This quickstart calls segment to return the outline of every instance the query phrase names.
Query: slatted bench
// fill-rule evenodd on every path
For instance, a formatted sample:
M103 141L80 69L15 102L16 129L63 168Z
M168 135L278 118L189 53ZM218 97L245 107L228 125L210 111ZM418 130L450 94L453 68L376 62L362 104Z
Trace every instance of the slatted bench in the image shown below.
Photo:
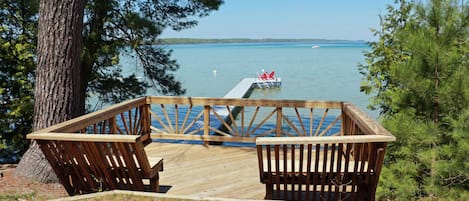
M256 140L258 155L260 182L266 185L266 199L307 200L374 200L375 192L384 157L385 145L381 141L389 140L386 136L368 135L358 136L339 136L317 137L261 137Z
M71 195L118 189L159 192L159 171L163 171L163 158L148 158L144 150L144 143L148 141L150 135L125 135L91 134L53 133L34 133L26 135L28 139L36 140L51 166L66 190ZM149 186L144 184L144 180L149 180Z

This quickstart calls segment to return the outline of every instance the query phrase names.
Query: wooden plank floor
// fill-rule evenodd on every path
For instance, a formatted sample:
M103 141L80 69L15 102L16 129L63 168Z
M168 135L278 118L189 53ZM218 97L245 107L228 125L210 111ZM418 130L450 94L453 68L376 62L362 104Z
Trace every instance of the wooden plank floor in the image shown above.
M163 157L164 161L164 171L160 173L160 184L162 188L168 195L174 195L204 197L236 198L241 199L263 199L265 194L265 186L259 182L257 155L255 148L249 148L229 147L210 145L212 146L181 144L161 143L153 142L145 148L146 152L149 157Z

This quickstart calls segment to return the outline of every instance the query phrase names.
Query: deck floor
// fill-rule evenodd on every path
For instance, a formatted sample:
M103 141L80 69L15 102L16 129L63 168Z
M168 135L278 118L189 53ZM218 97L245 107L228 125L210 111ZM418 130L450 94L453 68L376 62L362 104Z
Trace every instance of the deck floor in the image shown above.
M164 161L164 171L160 173L160 182L161 190L169 195L205 197L235 198L242 199L263 199L265 194L265 186L259 182L257 155L255 148L250 148L230 147L211 145L212 146L181 144L161 143L153 142L145 148L149 157L163 157Z

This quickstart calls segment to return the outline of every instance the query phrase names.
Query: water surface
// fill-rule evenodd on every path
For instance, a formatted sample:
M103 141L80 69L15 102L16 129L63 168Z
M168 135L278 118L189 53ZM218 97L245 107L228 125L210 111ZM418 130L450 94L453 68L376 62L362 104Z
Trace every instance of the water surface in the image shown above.
M173 50L173 58L177 59L181 67L175 74L177 78L183 82L183 86L187 89L186 96L203 97L222 97L240 81L245 77L256 77L256 72L267 71L275 71L277 76L282 78L282 88L255 90L250 98L287 99L348 101L355 104L373 117L377 118L377 111L368 111L366 107L369 103L369 97L359 91L360 82L362 78L357 69L357 65L364 62L363 52L369 50L367 43L359 42L300 43L292 42L278 43L245 43L211 44L170 45L166 47ZM318 44L321 48L310 48ZM156 94L150 90L149 95Z

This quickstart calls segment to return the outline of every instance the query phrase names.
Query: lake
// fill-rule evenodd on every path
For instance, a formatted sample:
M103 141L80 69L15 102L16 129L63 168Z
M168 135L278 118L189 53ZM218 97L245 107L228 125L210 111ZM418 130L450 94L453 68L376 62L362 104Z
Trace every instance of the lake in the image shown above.
M281 88L262 89L254 90L250 98L285 99L350 101L375 118L379 115L377 111L370 111L366 107L369 103L369 97L358 90L362 77L359 73L357 65L364 62L364 52L371 49L365 42L340 42L303 43L296 42L254 43L201 44L177 45L168 45L167 48L173 50L172 57L178 61L180 68L175 74L178 80L182 81L183 85L187 90L185 96L202 97L222 97L240 81L247 77L254 77L263 70L268 71L275 71L277 76L282 78L282 84ZM149 90L147 95L156 95L153 91ZM135 62L132 63L128 66L135 66ZM312 46L319 46L319 48L312 48Z

